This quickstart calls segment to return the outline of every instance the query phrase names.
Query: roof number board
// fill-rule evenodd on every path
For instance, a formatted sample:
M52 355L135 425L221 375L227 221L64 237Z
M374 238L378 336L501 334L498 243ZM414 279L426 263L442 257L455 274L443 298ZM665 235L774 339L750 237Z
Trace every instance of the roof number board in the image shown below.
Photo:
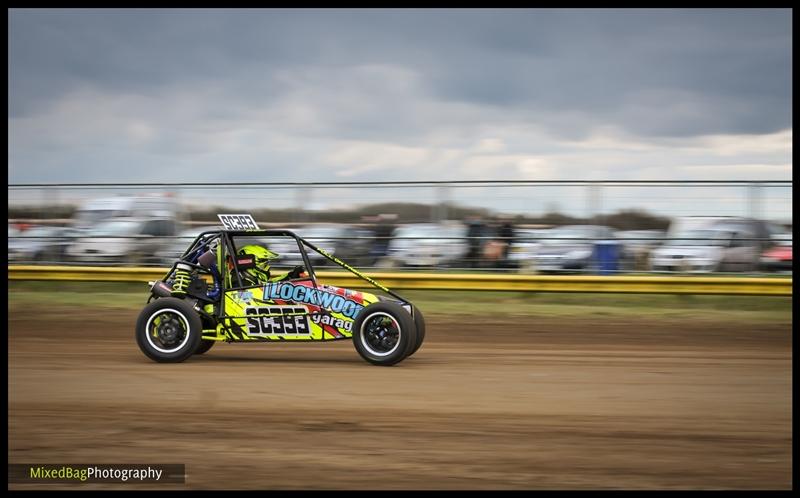
M247 231L259 230L259 227L250 214L217 214L218 217L226 230Z

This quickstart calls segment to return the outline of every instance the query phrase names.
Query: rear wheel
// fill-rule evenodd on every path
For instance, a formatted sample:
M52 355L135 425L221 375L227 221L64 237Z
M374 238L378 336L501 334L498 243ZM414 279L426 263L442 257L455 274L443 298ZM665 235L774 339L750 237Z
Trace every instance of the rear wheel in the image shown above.
M159 298L147 305L141 312L136 325L136 337L138 346L147 357L158 362L182 362L197 351L202 337L202 327L200 317L190 304L182 300L174 298Z
M356 351L367 361L375 365L388 366L393 365L402 360L413 351L417 343L417 328L410 314L398 304L387 302L380 302L369 305L360 312L353 324L353 340Z

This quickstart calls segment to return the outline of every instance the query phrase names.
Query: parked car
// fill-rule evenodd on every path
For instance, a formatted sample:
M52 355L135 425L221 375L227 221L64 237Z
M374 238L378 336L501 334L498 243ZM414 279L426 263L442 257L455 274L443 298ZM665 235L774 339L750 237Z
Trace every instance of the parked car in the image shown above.
M443 224L424 223L404 225L395 230L394 237L388 247L388 257L393 266L426 267L434 267L457 266L463 264L468 251L466 236L467 227L460 224Z
M66 249L79 232L75 229L70 227L52 226L35 226L22 232L9 228L8 251L8 261L26 263L57 263L65 260Z
M710 228L706 229L690 230L666 241L664 245L654 250L651 256L651 268L655 271L679 271L700 272L749 271L755 270L760 253L759 246L754 234L741 229Z
M346 261L351 261L358 266L366 266L374 264L374 259L370 254L373 241L373 235L371 231L363 228L341 224L314 224L291 229L293 232L330 254ZM281 263L292 264L303 264L302 257L296 243L289 239L282 238L265 243L270 250L279 254ZM333 264L326 258L315 251L306 251L314 266L324 266Z
M199 234L205 231L215 230L219 230L219 226L203 226L199 227L195 227L184 230L174 237L159 250L155 255L155 262L161 265L167 266L171 264L182 255L184 251L194 240Z
M73 216L72 224L75 228L88 229L100 223L116 219L139 218L170 218L179 223L184 223L186 219L185 209L175 197L168 195L137 195L133 196L121 196L89 199L79 206Z
M622 267L628 270L635 271L644 271L648 270L649 260L651 252L665 241L666 235L666 230L630 230L626 231L617 231L615 235L622 245Z
M775 244L772 237L774 229L771 224L766 221L748 218L730 218L715 222L709 227L720 229L728 230L748 235L753 240L751 241L757 248L759 254L765 250L774 246Z
M775 272L792 272L792 246L782 246L778 245L771 248L762 253L760 260L761 267L764 271Z
M535 257L542 244L542 239L547 237L550 229L534 229L520 228L515 230L515 236L514 241L510 249L508 258L510 265L518 269L522 272L527 272L535 269Z
M141 264L159 264L157 256L172 240L180 228L178 223L173 218L118 218L112 220L104 221L85 231L79 239L67 248L67 256L70 261L91 264L119 264L131 266Z
M725 216L683 216L672 219L667 231L667 238L675 238L693 230L707 229L712 227L713 224L724 221L738 219L737 217Z
M536 270L541 272L587 270L591 267L595 243L601 241L614 240L613 230L609 227L598 225L567 225L548 230L546 237L541 239L541 243L534 258Z
M676 218L671 223L667 232L667 238L674 238L681 237L686 233L692 230L709 229L719 229L733 231L742 231L752 234L753 238L759 239L759 245L763 250L772 245L770 237L775 229L773 225L766 221L750 218L734 216L689 216Z
M776 245L762 252L760 259L760 266L762 270L772 272L792 272L792 233L785 233L778 235L772 237Z

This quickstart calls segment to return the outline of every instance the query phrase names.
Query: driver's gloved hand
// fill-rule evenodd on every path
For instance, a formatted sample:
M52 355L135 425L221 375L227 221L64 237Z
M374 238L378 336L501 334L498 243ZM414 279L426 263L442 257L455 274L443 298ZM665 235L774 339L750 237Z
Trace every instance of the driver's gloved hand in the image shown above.
M296 266L288 273L287 277L291 279L300 278L305 271L305 268L302 266Z

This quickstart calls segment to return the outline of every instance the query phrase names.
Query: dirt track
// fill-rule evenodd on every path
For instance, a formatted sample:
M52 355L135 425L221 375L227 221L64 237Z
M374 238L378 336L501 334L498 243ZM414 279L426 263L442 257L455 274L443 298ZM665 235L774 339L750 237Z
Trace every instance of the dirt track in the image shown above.
M26 317L14 314L9 317L9 462L138 463L187 463L188 484L162 487L268 489L306 488L405 489L429 488L566 489L604 488L736 489L791 488L791 323L750 326L693 320L670 322L616 318L611 321L548 319L515 323L503 318L461 324L444 317L428 317L428 339L417 355L393 368L374 367L361 360L350 343L217 345L206 355L175 366L152 363L137 349L132 332L136 311L110 315L36 310Z

